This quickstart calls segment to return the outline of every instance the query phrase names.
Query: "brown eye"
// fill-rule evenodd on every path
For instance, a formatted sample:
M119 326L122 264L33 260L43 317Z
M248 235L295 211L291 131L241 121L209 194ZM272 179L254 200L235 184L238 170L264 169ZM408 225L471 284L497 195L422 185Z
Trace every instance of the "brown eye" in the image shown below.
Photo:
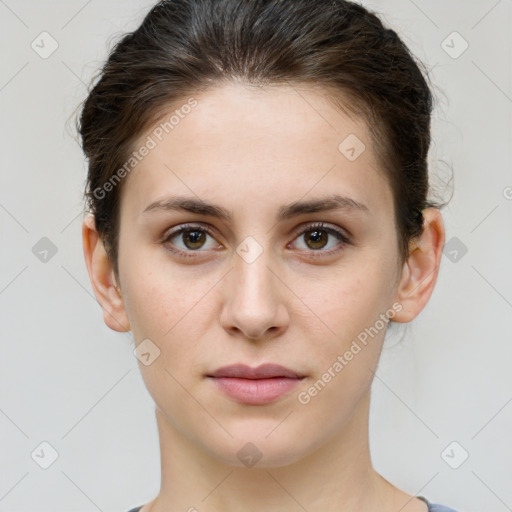
M322 249L326 245L328 241L329 235L326 230L321 230L316 229L312 230L305 231L305 236L306 244L312 249Z
M298 233L298 241L304 241L304 247L298 247L310 253L319 253L318 256L329 255L340 250L345 246L350 244L350 239L339 230L336 228L326 226L322 223L317 223L319 224L310 225ZM329 248L324 250L324 248L330 244L333 246L332 242L334 242L334 248Z
M166 235L160 242L166 246L170 251L185 257L196 257L196 253L204 252L208 249L213 249L218 247L209 228L201 226L184 225L179 228ZM208 248L208 236L213 240Z
M206 239L206 233L201 230L194 229L192 230L185 230L181 232L182 240L187 248L192 250L200 248L204 243ZM187 243L190 242L190 245Z

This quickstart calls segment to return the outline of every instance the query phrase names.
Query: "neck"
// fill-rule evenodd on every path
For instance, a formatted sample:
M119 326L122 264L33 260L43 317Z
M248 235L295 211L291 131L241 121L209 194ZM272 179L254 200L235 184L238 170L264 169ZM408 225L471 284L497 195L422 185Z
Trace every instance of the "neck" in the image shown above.
M368 438L368 423L370 399L369 390L341 432L296 462L285 466L271 467L240 467L229 465L201 449L191 440L176 429L160 409L156 409L156 415L160 442L162 479L160 493L142 512L160 512L172 510L211 512L239 512L247 510L267 510L271 504L272 510L304 509L310 511L335 512L386 510L385 503L397 503L397 492L407 496L396 489L373 469L370 457Z

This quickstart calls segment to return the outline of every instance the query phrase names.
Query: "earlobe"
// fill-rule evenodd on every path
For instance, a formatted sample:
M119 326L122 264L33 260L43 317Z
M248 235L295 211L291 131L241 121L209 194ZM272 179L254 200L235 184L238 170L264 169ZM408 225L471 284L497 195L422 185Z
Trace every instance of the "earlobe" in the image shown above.
M396 299L402 306L402 310L394 316L393 321L400 323L407 323L414 319L426 305L432 294L436 283L445 240L445 231L442 216L437 208L428 208L423 211L424 220L423 234L411 243L410 255L404 265L397 291Z
M85 260L93 292L103 311L104 321L109 328L118 332L126 332L130 330L130 324L124 306L122 295L119 288L116 289L117 285L114 272L112 266L98 232L96 231L94 216L89 213L83 221L82 230L83 248Z

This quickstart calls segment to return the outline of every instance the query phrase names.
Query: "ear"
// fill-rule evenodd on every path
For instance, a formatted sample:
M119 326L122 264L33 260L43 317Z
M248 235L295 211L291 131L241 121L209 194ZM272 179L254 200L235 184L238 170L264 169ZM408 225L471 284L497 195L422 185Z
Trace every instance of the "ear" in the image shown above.
M88 272L92 287L97 300L102 308L104 320L107 326L113 330L120 332L125 332L130 330L130 326L122 298L121 292L116 289L117 284L112 266L95 226L95 220L93 214L88 214L84 220L82 227L83 249Z
M440 262L445 241L445 233L443 220L440 211L435 208L428 208L423 211L424 222L422 234L412 242L409 257L404 265L397 290L396 300L402 305L402 310L393 317L393 322L406 323L414 319L426 305L434 289L438 274Z

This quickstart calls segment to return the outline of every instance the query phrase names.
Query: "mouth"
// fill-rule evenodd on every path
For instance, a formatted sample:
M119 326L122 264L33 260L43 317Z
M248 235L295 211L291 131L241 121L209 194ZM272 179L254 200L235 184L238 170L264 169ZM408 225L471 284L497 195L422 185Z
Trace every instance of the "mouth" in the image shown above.
M287 394L297 386L306 376L278 364L267 364L254 368L240 364L220 368L206 377L215 384L216 388L235 401L249 405L263 405L273 402Z

